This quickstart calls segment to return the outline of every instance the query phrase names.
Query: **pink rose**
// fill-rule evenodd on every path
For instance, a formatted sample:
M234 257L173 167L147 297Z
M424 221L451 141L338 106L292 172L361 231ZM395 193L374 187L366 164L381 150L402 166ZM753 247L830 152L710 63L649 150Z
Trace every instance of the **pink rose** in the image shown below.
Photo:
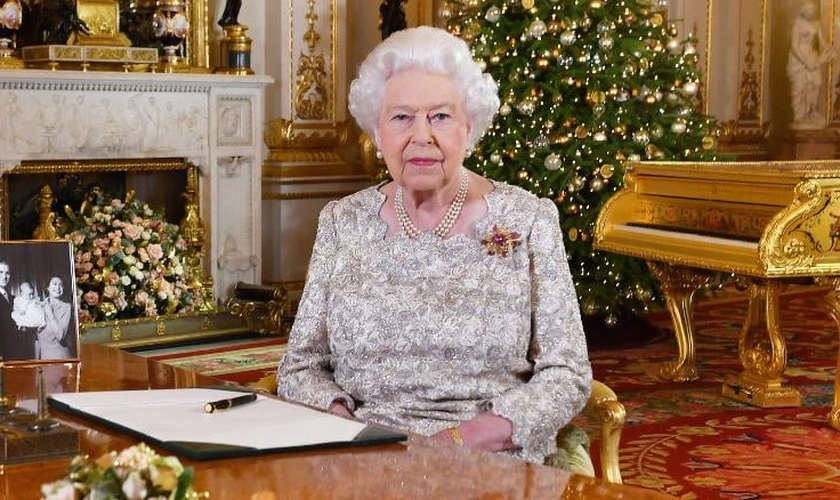
M138 238L143 230L140 227L134 224L127 224L123 229L123 235L128 238L133 240Z
M148 245L147 250L150 257L155 261L160 260L163 256L163 250L160 244L155 243Z
M83 295L83 299L86 304L90 306L94 306L98 304L99 300L99 296L97 292L93 291L88 291Z
M118 296L119 290L116 286L112 285L106 285L104 288L103 293L104 298L113 299Z

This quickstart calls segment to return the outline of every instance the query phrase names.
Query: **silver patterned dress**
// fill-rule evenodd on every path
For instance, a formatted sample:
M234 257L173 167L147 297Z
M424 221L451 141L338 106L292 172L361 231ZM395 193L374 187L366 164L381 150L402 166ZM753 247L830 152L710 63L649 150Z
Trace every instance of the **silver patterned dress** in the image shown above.
M308 275L287 350L278 370L278 395L326 410L334 399L343 399L361 420L428 436L490 409L513 422L513 443L521 448L512 454L536 463L555 450L554 434L584 408L590 389L592 376L577 302L563 244L556 206L550 200L538 198L522 189L494 181L494 190L485 197L488 212L472 226L475 237L459 234L442 240L429 231L412 240L402 233L386 238L387 224L378 216L386 197L374 186L329 204L322 210ZM493 234L494 229L516 231L520 244L504 255L500 252L491 253L481 240Z

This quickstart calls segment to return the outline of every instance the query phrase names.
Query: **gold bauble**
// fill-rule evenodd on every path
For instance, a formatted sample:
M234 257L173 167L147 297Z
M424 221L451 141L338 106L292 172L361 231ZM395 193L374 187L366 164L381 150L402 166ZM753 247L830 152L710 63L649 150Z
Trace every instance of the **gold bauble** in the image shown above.
M650 22L654 27L658 27L662 25L664 21L664 20L663 16L659 13L654 13L650 18Z
M592 90L587 93L587 98L590 103L595 104L603 104L606 100L606 96L605 92L598 90Z
M606 179L610 179L614 175L615 169L613 165L609 164L604 164L600 167L599 172L600 176Z

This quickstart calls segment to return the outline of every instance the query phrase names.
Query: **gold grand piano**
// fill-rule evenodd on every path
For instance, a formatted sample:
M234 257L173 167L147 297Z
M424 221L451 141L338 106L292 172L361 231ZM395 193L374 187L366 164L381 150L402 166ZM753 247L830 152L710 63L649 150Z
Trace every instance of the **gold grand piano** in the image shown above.
M787 359L785 340L779 328L779 291L790 282L810 282L829 287L824 305L840 329L840 161L796 162L641 162L629 164L624 187L606 202L596 221L594 244L596 249L644 258L660 284L673 322L678 348L677 359L662 366L661 376L677 381L696 380L694 333L691 321L695 292L712 281L716 272L732 273L748 285L750 303L738 344L743 373L724 381L723 395L761 407L799 406L802 402L798 390L781 385ZM835 383L831 425L840 431L840 368Z

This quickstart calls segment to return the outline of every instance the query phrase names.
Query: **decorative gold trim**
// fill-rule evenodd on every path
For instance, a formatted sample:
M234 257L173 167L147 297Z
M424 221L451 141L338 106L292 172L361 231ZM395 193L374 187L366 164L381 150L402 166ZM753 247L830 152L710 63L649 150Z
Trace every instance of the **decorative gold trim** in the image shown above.
M840 331L840 277L823 277L815 280L818 285L830 287L823 301L823 307L835 322L836 326ZM834 393L833 405L829 417L830 424L835 430L840 430L840 356L838 356L837 367L835 372Z
M215 311L202 313L198 312L163 316L128 319L84 324L80 325L82 343L96 343L122 348L144 347L215 338L221 338L249 333L247 326L238 318L234 317L223 307Z
M110 172L153 171L189 170L197 167L190 162L180 158L165 158L163 159L141 160L116 160L110 159L102 160L66 161L24 161L0 174L0 219L2 223L3 233L0 237L8 238L9 218L10 211L9 202L9 175L21 175L75 173Z
M760 89L756 72L753 68L754 58L753 53L754 43L752 39L752 27L747 30L746 53L744 57L744 69L741 73L741 81L739 90L738 117L738 122L758 122L759 117L758 110L761 104L760 95Z
M280 118L271 120L267 123L264 133L264 140L269 149L267 160L272 161L308 162L315 161L342 161L339 149L347 143L350 131L351 122L347 120L337 123L308 124L304 125L298 124L291 120Z
M262 198L264 200L299 200L322 199L337 199L354 193L356 190L350 190L346 191L326 191L312 192L290 193L263 193Z
M197 68L205 68L208 72L210 68L209 59L208 18L209 14L208 5L208 0L187 0L187 15L190 20L191 26L189 33L187 53L190 66Z
M315 29L315 24L319 17L315 11L315 0L307 0L308 11L306 15L308 27L303 37L308 49L307 53L301 53L298 58L298 71L296 76L295 99L295 117L305 120L322 120L326 118L328 102L328 91L326 81L326 63L323 53L317 53L315 49L322 38Z
M619 457L619 449L621 433L626 420L626 410L623 404L619 402L615 392L605 384L593 379L591 393L584 410L585 414L601 424L600 456L602 475L609 483L622 484Z
M743 370L740 375L727 377L723 383L722 394L732 399L764 408L789 407L801 407L801 395L795 388L782 386L782 379L787 361L785 339L779 327L779 292L783 284L780 280L751 280L749 287L750 298L747 315L739 339L738 348Z
M328 162L284 163L276 164L272 162L266 162L262 168L263 186L270 185L275 183L316 184L324 182L324 178L328 177L330 182L356 182L363 181L362 177L368 177L366 172L361 169L360 165L352 163L328 161ZM276 179L284 179L280 182Z

